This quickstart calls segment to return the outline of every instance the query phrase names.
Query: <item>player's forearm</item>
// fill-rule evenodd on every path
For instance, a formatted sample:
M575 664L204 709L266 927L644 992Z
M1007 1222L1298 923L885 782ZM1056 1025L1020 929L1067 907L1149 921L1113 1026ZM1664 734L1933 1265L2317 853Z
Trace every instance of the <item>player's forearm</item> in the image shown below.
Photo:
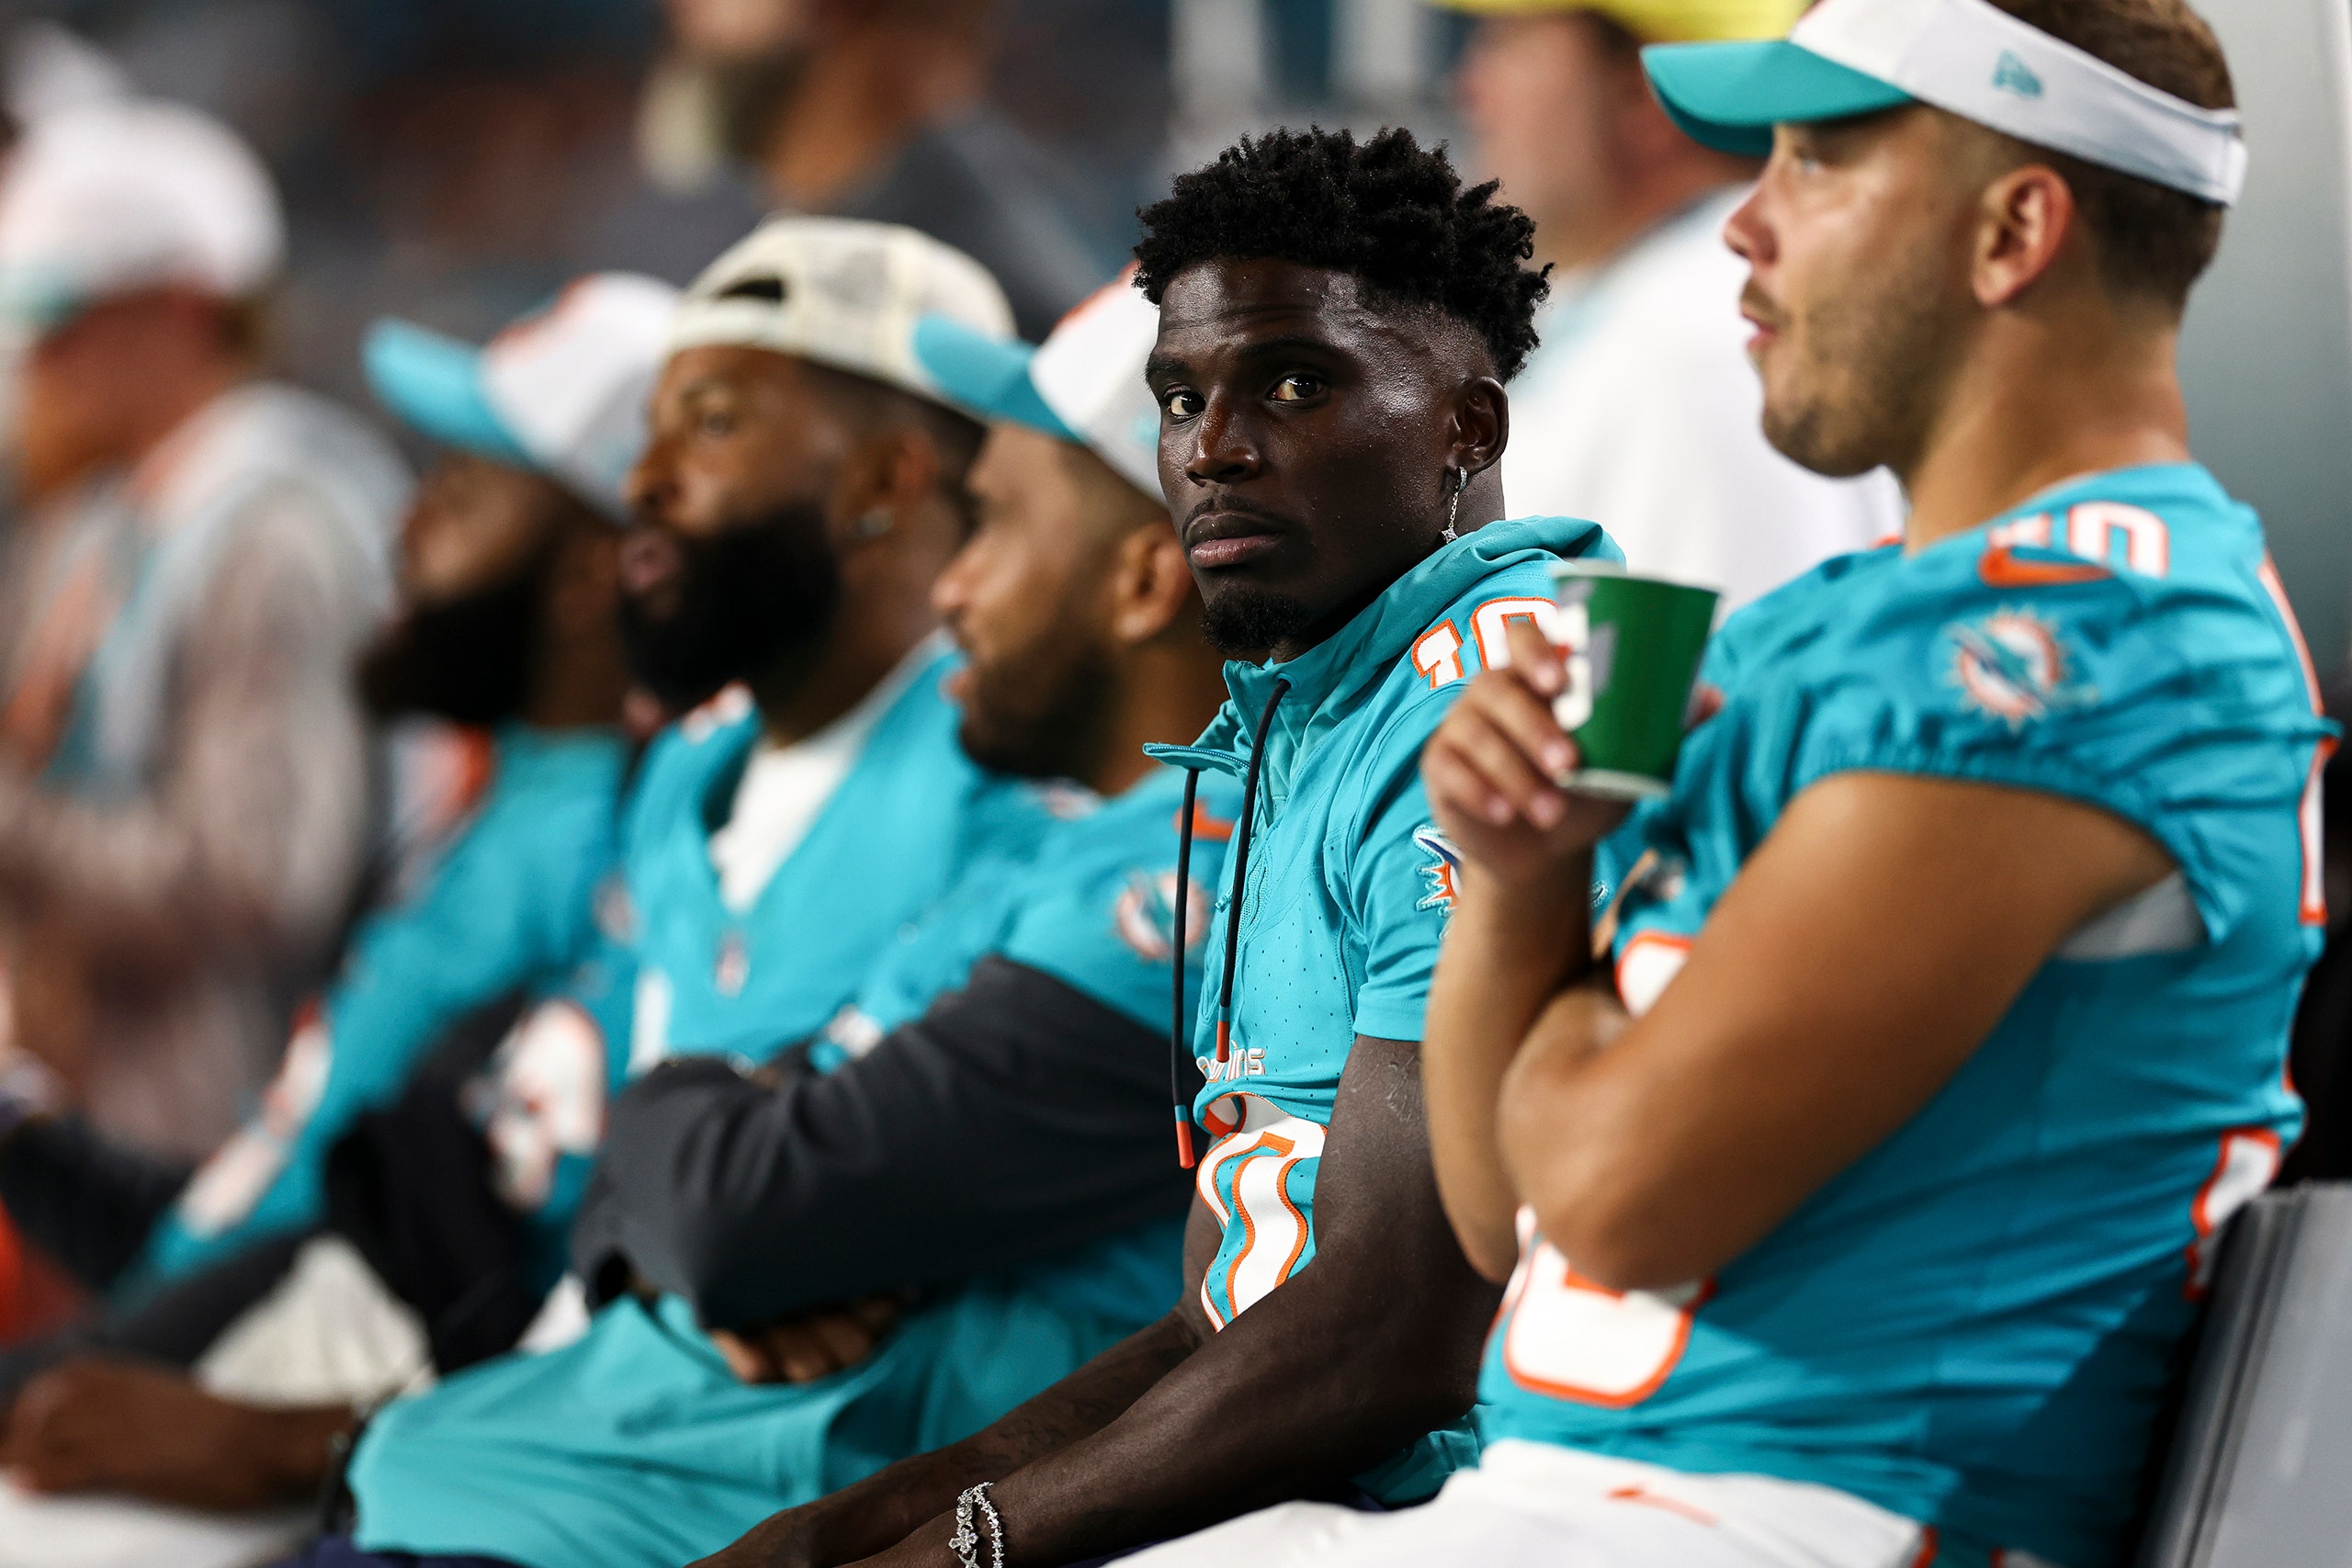
M1421 1059L1434 1171L1448 1220L1470 1263L1490 1281L1508 1279L1518 1253L1514 1219L1519 1201L1498 1146L1497 1113L1505 1074L1550 998L1590 968L1586 897L1589 872L1558 887L1532 890L1509 887L1468 866L1432 983Z
M335 1461L338 1443L355 1430L359 1421L356 1411L343 1404L281 1408L250 1406L249 1438L245 1447L269 1496L289 1502L313 1500Z
M1631 1021L1604 974L1565 990L1546 1006L1529 1031L1524 1046L1506 1074L1497 1111L1497 1149L1519 1201L1532 1207L1544 1235L1574 1258L1580 1273L1614 1288L1673 1282L1617 1278L1622 1265L1612 1220L1632 1183L1623 1179L1629 1153L1620 1146L1632 1129L1622 1103L1622 1085L1604 1082L1602 1053L1623 1034Z
M899 1542L928 1521L952 1509L960 1492L981 1481L996 1482L1110 1426L1195 1350L1196 1330L1179 1314L1171 1314L1123 1341L975 1435L954 1445L899 1462L818 1504L812 1525L817 1542L808 1562L851 1562Z
M1171 1538L1259 1506L1332 1489L1466 1411L1474 1399L1477 1346L1495 1301L1481 1290L1472 1301L1408 1302L1332 1270L1317 1289L1312 1268L1242 1314L1102 1430L1007 1477L991 1494L1004 1521L1008 1562L1039 1568Z

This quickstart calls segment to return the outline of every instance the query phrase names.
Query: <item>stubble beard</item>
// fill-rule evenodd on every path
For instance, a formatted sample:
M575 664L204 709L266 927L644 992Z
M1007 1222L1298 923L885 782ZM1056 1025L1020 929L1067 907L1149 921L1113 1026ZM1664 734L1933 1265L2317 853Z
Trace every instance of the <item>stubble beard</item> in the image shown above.
M814 502L780 506L754 522L686 547L676 606L669 615L654 616L625 593L619 620L632 674L674 710L695 706L732 681L754 679L781 668L810 664L831 637L844 591L840 563L826 541L822 508Z
M1868 293L1842 295L1834 310L1815 307L1796 314L1781 350L1796 356L1781 388L1766 377L1762 430L1770 446L1803 468L1832 479L1859 476L1884 464L1903 468L1920 445L1937 412L1951 347L1948 325L1919 302L1936 299L1937 282L1919 265L1885 269Z
M1094 649L1069 651L1057 667L1039 656L1008 661L1020 677L1017 685L976 669L957 739L968 757L982 767L1021 778L1087 781L1099 760L1104 728L1114 699L1116 680L1109 659Z
M1277 646L1294 639L1314 627L1318 618L1314 611L1295 597L1245 584L1230 584L1204 594L1203 626L1205 636L1218 652L1229 658L1261 658Z

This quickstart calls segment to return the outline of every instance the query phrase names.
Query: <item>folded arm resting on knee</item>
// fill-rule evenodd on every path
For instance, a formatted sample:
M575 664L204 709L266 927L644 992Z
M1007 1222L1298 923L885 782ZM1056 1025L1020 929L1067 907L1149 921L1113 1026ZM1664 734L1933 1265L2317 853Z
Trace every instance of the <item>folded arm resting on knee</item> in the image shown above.
M1008 1563L1053 1564L1159 1540L1278 1500L1335 1486L1470 1408L1479 1348L1497 1295L1471 1271L1448 1231L1430 1179L1416 1043L1359 1038L1340 1085L1316 1189L1316 1253L1308 1266L1216 1333L1197 1306L1197 1288L1216 1250L1216 1226L1204 1209L1196 1209L1188 1256L1189 1295L1174 1312L966 1442L903 1462L825 1501L775 1518L708 1562L715 1568L837 1564L874 1552L877 1563L948 1562L949 1511L962 1488L987 1479L1003 1520Z
M1483 677L1430 744L1424 763L1433 805L1470 861L1432 997L1429 1045L1437 1164L1464 1243L1490 1274L1518 1250L1505 1230L1514 1202L1532 1206L1543 1234L1585 1278L1611 1290L1658 1289L1707 1276L1760 1239L1824 1184L1901 1126L1959 1071L2039 969L2080 926L2166 877L2174 862L2152 837L2117 815L2061 795L1962 779L1853 771L1812 784L1791 803L1690 942L1687 960L1647 1012L1629 1022L1589 967L1584 899L1589 840L1558 806L1535 810L1566 745L1519 666Z

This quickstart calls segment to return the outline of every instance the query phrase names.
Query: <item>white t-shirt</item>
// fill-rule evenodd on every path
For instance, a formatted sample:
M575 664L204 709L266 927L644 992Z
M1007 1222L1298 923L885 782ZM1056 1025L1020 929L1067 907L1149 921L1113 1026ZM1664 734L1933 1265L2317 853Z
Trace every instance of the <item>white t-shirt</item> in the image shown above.
M722 902L738 915L749 909L775 873L797 846L854 764L876 722L941 651L937 638L923 641L854 707L815 733L786 746L761 739L747 761L726 823L708 839L708 855L719 879Z
M1543 344L1510 387L1511 437L1501 465L1510 514L1564 514L1599 522L1619 544L1633 570L1719 589L1726 610L1750 601L1830 556L1870 547L1900 529L1905 510L1899 488L1883 469L1852 480L1828 480L1801 468L1770 448L1760 432L1761 387L1744 348L1749 329L1737 311L1747 265L1722 243L1722 223L1746 193L1736 189L1710 197L1663 223L1604 265L1555 279L1553 297L1535 322Z

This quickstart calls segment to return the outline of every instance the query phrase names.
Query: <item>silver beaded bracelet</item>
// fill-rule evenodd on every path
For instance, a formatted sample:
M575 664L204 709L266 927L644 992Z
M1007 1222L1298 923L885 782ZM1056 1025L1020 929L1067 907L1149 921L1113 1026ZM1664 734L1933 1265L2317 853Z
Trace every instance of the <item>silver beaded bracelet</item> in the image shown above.
M991 1550L990 1568L1004 1568L1003 1533L1001 1517L987 1495L991 1483L982 1482L962 1492L957 1498L955 1517L956 1529L948 1544L956 1555L960 1568L982 1568L978 1550L980 1544L976 1517L986 1521Z

